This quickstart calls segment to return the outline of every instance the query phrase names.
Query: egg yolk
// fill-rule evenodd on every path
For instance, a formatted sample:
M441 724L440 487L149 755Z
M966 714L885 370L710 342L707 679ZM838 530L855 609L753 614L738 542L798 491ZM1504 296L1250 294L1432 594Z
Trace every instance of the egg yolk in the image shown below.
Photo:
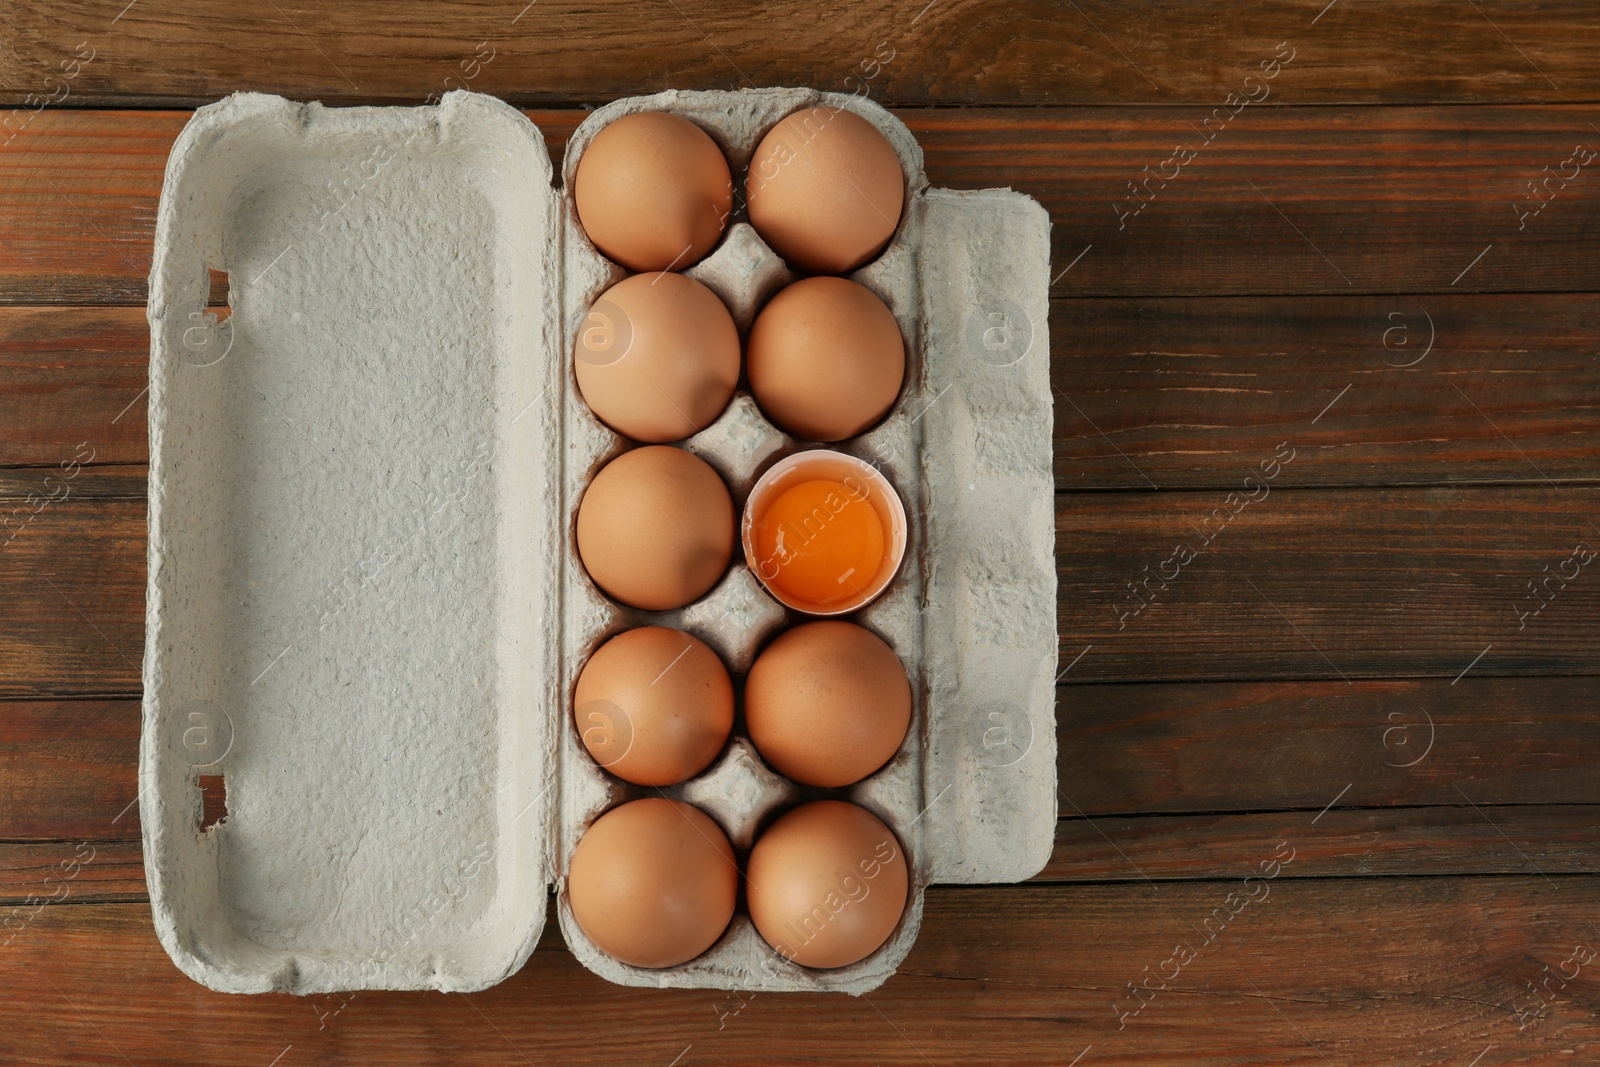
M869 502L866 487L849 476L844 480L815 480L797 484L777 495L757 522L755 543L759 576L787 598L822 608L855 597L874 577L885 559L885 539L882 519Z

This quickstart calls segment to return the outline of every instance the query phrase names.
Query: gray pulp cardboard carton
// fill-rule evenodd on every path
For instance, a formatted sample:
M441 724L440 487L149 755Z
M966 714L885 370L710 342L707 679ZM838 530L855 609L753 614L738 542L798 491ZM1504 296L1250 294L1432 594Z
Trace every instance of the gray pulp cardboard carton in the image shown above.
M739 673L767 637L800 618L775 603L739 559L712 593L682 610L652 615L613 605L589 585L575 551L572 517L588 479L626 444L591 416L576 393L569 352L588 305L622 274L588 244L535 125L498 99L456 91L432 107L335 109L244 93L199 110L174 145L161 197L151 283L150 536L140 793L147 875L157 933L176 964L203 985L229 992L487 988L523 966L543 930L551 886L562 933L580 962L615 983L652 986L863 992L882 984L911 948L927 884L1018 881L1039 871L1051 851L1055 819L1055 565L1046 299L1048 218L1033 200L1012 192L929 189L916 140L883 108L851 96L774 88L739 92L671 92L617 101L590 114L567 147L565 185L593 134L622 113L673 110L707 129L741 174L762 134L787 113L819 103L852 109L877 125L901 155L910 194L901 228L882 257L852 276L887 301L909 343L908 387L885 423L841 447L882 469L905 501L911 528L906 563L887 592L856 618L894 646L914 684L914 727L891 764L844 794L886 820L907 852L913 887L903 921L882 949L848 968L809 971L775 955L741 913L708 953L675 969L638 969L601 954L571 918L563 876L576 839L604 808L644 792L605 776L575 738L569 698L585 657L609 635L657 622L699 634ZM703 807L744 851L764 820L800 795L738 736L705 774L666 792ZM717 423L683 444L720 470L739 504L761 471L797 448L742 392ZM747 224L736 223L713 254L687 272L722 295L742 329L790 273ZM199 779L224 779L227 817L202 830ZM228 273L230 317L207 311L208 270Z

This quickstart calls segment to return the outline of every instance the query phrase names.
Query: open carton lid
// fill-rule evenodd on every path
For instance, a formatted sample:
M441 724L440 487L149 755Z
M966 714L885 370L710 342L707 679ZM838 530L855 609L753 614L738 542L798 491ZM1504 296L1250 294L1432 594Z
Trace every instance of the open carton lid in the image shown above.
M522 965L545 925L552 828L560 591L559 427L558 231L549 157L538 129L513 108L483 95L452 93L437 107L333 109L241 94L199 111L173 148L160 206L149 310L152 325L150 547L141 793L155 921L164 945L187 974L216 989L317 991L363 987L479 989ZM222 773L231 816L249 833L230 833L227 823L197 835L198 777ZM228 271L231 319L207 312L208 267Z
M585 813L605 806L605 787L563 767L568 683L610 608L565 569L574 481L612 446L570 420L566 333L608 276L569 245L584 240L555 188L542 135L519 111L491 97L452 91L437 107L333 109L244 93L199 110L173 148L161 199L148 313L152 327L149 587L140 791L152 909L162 944L186 973L215 990L307 993L360 988L484 989L526 962L545 924L548 896ZM891 943L852 972L753 978L738 936L684 969L644 973L597 953L561 910L563 931L581 961L614 982L735 988L874 989L911 947L926 883L1015 881L1035 874L1049 857L1055 826L1055 572L1047 329L1048 218L1038 203L1008 190L929 190L911 134L877 105L801 89L666 94L608 104L582 125L567 149L568 172L593 133L620 108L665 106L710 124L742 107L763 124L813 100L845 102L885 129L908 167L910 246L854 275L890 301L915 357L903 410L870 436L902 447L888 463L917 518L922 557L906 561L911 581L867 610L863 622L915 634L920 734L900 765L861 784L851 797L890 818L916 865L907 916ZM201 779L224 778L229 819L202 831ZM208 269L228 272L231 316L207 307ZM755 311L721 288L710 260L690 272L722 293L742 323ZM752 232L731 234L724 263L764 250ZM756 433L755 423L737 417L706 434Z

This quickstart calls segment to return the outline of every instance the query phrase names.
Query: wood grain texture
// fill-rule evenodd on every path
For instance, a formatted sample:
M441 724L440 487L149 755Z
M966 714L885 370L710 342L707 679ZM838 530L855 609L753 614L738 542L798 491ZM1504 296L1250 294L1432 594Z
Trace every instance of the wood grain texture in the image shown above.
M138 701L44 701L0 702L0 840L102 840L136 838L140 832L136 798L140 713Z
M1547 872L1600 871L1600 727L1592 711L1600 697L1600 678L1467 678L1454 685L1446 681L1239 683L1062 687L1057 712L1060 833L1045 880L1097 880L1225 877L1266 838L1308 823L1319 826L1324 844L1295 874L1314 877L1517 872L1531 862ZM8 792L0 813L0 841L125 843L139 834L135 790L140 706L130 701L13 701L0 703L0 781Z
M22 538L31 525L28 516L38 517L50 508L72 502L144 502L149 478L144 465L97 465L91 461L79 462L79 450L75 445L59 461L28 467L0 467L0 529L6 537Z
M1454 677L1470 668L1480 675L1555 675L1600 673L1594 634L1600 626L1600 580L1573 559L1578 545L1599 545L1600 488L1273 490L1244 469L1237 492L1063 494L1056 499L1062 665L1089 648L1067 677L1068 682ZM0 548L0 600L17 606L0 638L0 696L135 695L139 686L145 576L145 526L141 468L83 468L50 503L42 471L0 472L0 521L9 515L11 541ZM1180 566L1179 546L1196 554ZM1239 503L1264 489L1259 503Z
M1052 859L1034 882L1156 881L1243 878L1284 841L1297 841L1296 859L1282 878L1600 874L1600 806L1568 804L1477 808L1462 802L1458 807L1375 809L1125 817L1060 819Z
M1038 198L1052 213L1054 292L1059 295L1205 296L1262 294L1592 291L1600 280L1600 184L1594 165L1571 162L1576 145L1600 152L1600 137L1584 108L1245 108L1233 115L1164 108L997 111L915 110L900 113L926 150L930 182L958 188L1001 182ZM1574 176L1564 188L1552 177L1548 202L1538 216L1526 217L1536 204L1527 184L1546 179L1545 167Z
M1321 810L1337 797L1343 807L1366 807L1600 805L1600 678L1468 678L1456 684L1442 678L1372 682L1285 682L1061 686L1057 706L1059 809L1063 817L1134 818L1142 814L1190 815ZM128 808L135 790L139 717L138 701L12 701L0 702L0 756L9 800L0 810L0 839L110 839L137 835L137 810Z
M145 569L145 511L142 468L85 468L71 479L39 471L0 471L0 603L6 606L5 624L0 629L0 695L135 695L139 688L143 650Z
M1058 299L1051 307L1057 489L1132 489L1213 487L1228 473L1251 467L1287 438L1301 450L1274 485L1369 485L1593 482L1600 474L1600 297L1586 294L1454 295L1425 296Z
M12 46L0 66L0 99L21 103L29 93L70 103L201 103L241 88L347 102L413 102L460 85L525 102L589 102L663 89L798 85L871 94L890 103L1216 103L1286 38L1314 55L1279 92L1291 103L1595 100L1600 84L1583 46L1588 10L1580 3L1495 3L1492 22L1470 6L1427 0L1376 6L1345 3L1323 13L1321 4L1257 0L1216 8L1167 0L1122 3L1082 0L1066 10L1041 0L1005 5L949 0L937 3L771 4L757 17L733 2L612 8L556 2L353 3L329 7L293 1L243 9L214 0L188 5L180 17L147 2L123 12L123 0L24 1L5 6L0 33ZM61 64L84 41L96 50L95 58L65 81Z
M1600 364L1593 341L1600 332L1600 297L1576 294L1478 295L1414 299L1386 297L1155 299L1057 299L1051 317L1057 484L1060 489L1148 489L1146 477L1165 489L1233 485L1239 468L1253 466L1288 435L1308 446L1273 484L1280 486L1591 482L1600 476ZM97 464L148 462L145 388L149 339L144 312L136 307L0 307L0 466L54 466L86 447Z
M141 308L0 308L0 466L55 466L84 457L92 464L145 463L148 459L145 389L148 383L149 328Z
M1600 578L1559 576L1579 541L1600 546L1595 396L1600 395L1600 169L1576 156L1600 147L1594 11L1584 2L1257 0L1221 7L1170 0L832 5L660 4L611 9L526 0L340 5L17 0L0 8L0 940L1 1062L23 1064L796 1063L1141 1065L1580 1064L1600 1060L1600 721ZM96 108L188 106L246 87L335 102L413 103L460 84L529 105L557 160L586 106L627 93L754 84L856 88L895 107L923 145L933 185L1014 187L1041 199L1053 219L1052 363L1063 677L1057 695L1060 822L1051 863L1030 885L931 889L918 942L894 979L864 999L641 990L608 985L573 962L552 922L528 967L485 994L214 995L180 974L155 941L143 878L135 799L145 561L145 284L162 167L186 112ZM1176 944L1196 954L1162 987ZM1203 549L1171 572L1178 540ZM95 57L64 77L79 43ZM1260 61L1293 53L1267 82Z
M1299 841L1292 866L1278 875L1280 879L1444 876L1600 874L1600 807L1593 805L1471 806L1444 807L1221 814L1061 819L1058 825L1054 853L1033 884L1152 883L1237 880L1252 872L1285 841ZM85 839L0 843L0 907L143 901L148 899L139 839Z
M1577 558L1600 544L1600 491L1587 488L1273 490L1259 467L1240 469L1237 488L1231 492L1074 494L1058 496L1057 529L1061 662L1090 647L1069 675L1073 682L1298 678L1454 677L1470 669L1482 675L1600 674L1600 581Z
M0 905L23 909L22 914L28 914L42 902L48 905L148 900L139 840L84 840L33 842L0 842ZM0 942L6 938L0 931Z
M1007 185L1034 196L1052 213L1057 295L1117 296L1583 291L1600 290L1600 162L1571 163L1576 144L1600 151L1589 108L1575 107L1286 108L1258 106L1197 132L1209 112L1170 108L908 109L899 113L921 142L931 183L957 189ZM143 303L160 177L185 112L41 111L0 154L0 295L5 304ZM557 154L583 111L529 111ZM1184 138L1197 152L1163 187L1145 171L1175 173L1165 162ZM1549 179L1547 201L1536 201L1527 185ZM1574 174L1564 187L1551 174Z
M1583 1063L1597 1053L1597 981L1591 964L1562 986L1559 973L1576 947L1599 948L1591 916L1600 878L1532 876L1482 879L1281 880L1148 886L1009 887L931 890L919 939L897 976L866 997L631 989L610 985L575 964L552 921L528 965L501 985L470 997L371 992L308 997L232 996L210 992L177 972L156 941L145 904L47 907L12 939L0 979L7 1002L24 1006L0 1033L0 1056L16 1064L213 1064L466 1063L698 1063L1061 1064L1179 1064L1189 1067L1384 1063L1507 1065ZM1179 944L1194 954L1162 990ZM1542 1008L1527 986L1555 972ZM1293 839L1291 872L1314 829ZM1127 986L1149 976L1151 992L1141 1002Z
M167 155L187 116L181 113L112 113L45 110L33 114L0 153L0 230L7 238L0 246L0 297L5 303L143 303L151 260L156 202Z
M1152 812L1196 814L1269 810L1319 811L1338 798L1344 807L1570 804L1600 804L1600 677L1492 678L1474 673L1460 679L1300 682L1066 686L1058 688L1059 777L1062 815L1129 816Z

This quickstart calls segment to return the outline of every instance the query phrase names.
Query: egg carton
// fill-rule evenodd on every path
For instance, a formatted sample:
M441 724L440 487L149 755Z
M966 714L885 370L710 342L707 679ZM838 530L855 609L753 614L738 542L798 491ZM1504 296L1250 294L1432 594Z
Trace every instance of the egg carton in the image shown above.
M593 473L629 445L592 417L575 388L571 344L591 302L624 274L589 245L534 124L494 98L454 91L434 107L333 109L244 93L199 110L174 145L162 193L151 282L150 539L139 802L156 932L179 968L214 990L313 993L366 988L476 990L498 982L525 964L545 924L551 886L562 935L584 966L623 985L864 992L884 982L913 945L928 884L1024 880L1048 860L1055 826L1055 570L1046 298L1049 220L1035 201L1007 190L956 192L928 187L917 142L900 122L868 100L798 88L627 97L591 113L567 145L565 188L592 136L610 120L641 109L678 112L708 131L740 176L762 134L787 113L818 104L850 108L880 128L899 154L909 187L903 222L883 255L851 276L886 301L908 342L908 381L892 413L870 433L835 446L878 466L905 501L910 530L905 563L886 593L854 617L894 647L913 682L913 726L896 757L848 790L804 790L766 768L746 738L736 736L707 772L665 793L698 805L722 826L741 855L776 812L817 795L843 796L878 814L900 838L912 885L904 919L881 949L847 968L806 970L775 954L741 912L710 951L678 968L636 969L599 952L573 920L564 875L576 840L604 809L649 791L614 780L591 761L575 734L570 701L580 667L605 638L642 624L673 625L705 639L739 675L771 635L805 618L778 605L738 558L709 594L677 612L643 613L607 601L586 578L575 547L575 509ZM739 506L762 471L806 445L776 430L742 390L715 424L681 444L719 470ZM791 272L738 215L713 254L685 271L721 295L742 332ZM227 816L202 828L201 779L223 779ZM214 271L228 274L230 315L206 306Z

